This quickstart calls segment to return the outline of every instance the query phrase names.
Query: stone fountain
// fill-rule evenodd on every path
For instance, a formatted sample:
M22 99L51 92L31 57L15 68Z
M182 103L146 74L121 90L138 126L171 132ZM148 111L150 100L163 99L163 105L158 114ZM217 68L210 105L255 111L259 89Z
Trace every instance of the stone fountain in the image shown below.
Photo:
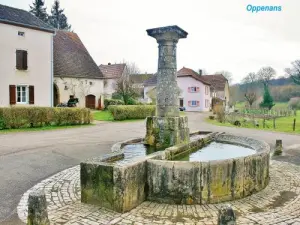
M176 204L201 204L216 203L238 199L248 196L265 188L269 181L270 146L264 142L245 137L241 137L223 133L202 132L200 131L189 133L187 116L179 117L178 96L178 88L176 78L176 45L179 39L187 37L187 33L176 25L146 30L149 35L155 38L159 45L159 50L157 80L157 106L156 115L147 119L145 138L139 138L117 143L112 147L112 153L101 157L90 159L80 164L81 198L81 202L105 207L121 213L129 211L146 200L157 202ZM229 157L221 160L214 159L207 161L179 161L193 153L200 151L211 142L228 143L230 152ZM153 146L160 150L132 158L124 149L126 145L133 145L138 143ZM232 157L232 146L243 146L253 150L254 154Z

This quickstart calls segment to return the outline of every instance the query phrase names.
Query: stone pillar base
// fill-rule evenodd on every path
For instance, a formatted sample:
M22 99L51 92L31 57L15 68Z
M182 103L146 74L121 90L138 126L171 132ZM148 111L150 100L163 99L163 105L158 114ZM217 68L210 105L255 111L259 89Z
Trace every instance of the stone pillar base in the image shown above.
M186 116L178 117L162 117L155 116L151 117L147 117L146 128L146 132L145 143L151 146L154 146L158 148L164 148L178 144L183 143L188 143L190 139L189 138L188 118Z

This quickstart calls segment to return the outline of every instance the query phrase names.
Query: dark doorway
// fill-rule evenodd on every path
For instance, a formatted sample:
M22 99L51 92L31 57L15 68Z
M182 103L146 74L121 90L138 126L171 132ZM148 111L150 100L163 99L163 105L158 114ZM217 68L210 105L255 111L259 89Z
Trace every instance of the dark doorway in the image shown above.
M183 107L184 102L183 99L180 99L180 107Z
M86 108L95 109L96 99L97 98L93 95L87 95L85 98L86 104Z
M53 106L56 107L60 102L60 98L58 86L55 84L53 84Z

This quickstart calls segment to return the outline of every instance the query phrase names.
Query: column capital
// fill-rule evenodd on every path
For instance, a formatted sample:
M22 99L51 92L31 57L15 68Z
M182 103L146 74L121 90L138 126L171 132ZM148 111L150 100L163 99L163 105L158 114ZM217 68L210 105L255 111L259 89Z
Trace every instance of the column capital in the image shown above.
M158 43L171 41L177 43L179 39L187 37L188 33L179 27L175 25L176 26L169 26L156 28L150 29L147 30L147 34L152 37L156 39Z

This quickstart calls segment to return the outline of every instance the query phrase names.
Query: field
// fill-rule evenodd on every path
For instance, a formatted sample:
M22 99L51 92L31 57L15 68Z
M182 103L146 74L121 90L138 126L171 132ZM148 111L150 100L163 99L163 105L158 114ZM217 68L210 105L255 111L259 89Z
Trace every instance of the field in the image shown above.
M277 118L275 121L276 121L276 127L277 128L273 129L273 120L266 120L265 124L265 128L263 128L263 120L261 119L254 119L259 123L259 127L255 127L252 123L248 123L244 124L242 122L242 127L256 129L274 131L281 132L296 133L300 133L300 111L297 111L297 116L293 116ZM228 122L222 123L218 122L217 120L213 120L207 119L207 123L208 122L216 125L223 126L237 127L232 124ZM293 122L296 118L296 122L295 131L293 131Z
M288 107L288 102L275 102L275 106L271 109L287 109ZM245 102L238 102L237 104L236 102L235 108L237 109L241 109L245 108Z

